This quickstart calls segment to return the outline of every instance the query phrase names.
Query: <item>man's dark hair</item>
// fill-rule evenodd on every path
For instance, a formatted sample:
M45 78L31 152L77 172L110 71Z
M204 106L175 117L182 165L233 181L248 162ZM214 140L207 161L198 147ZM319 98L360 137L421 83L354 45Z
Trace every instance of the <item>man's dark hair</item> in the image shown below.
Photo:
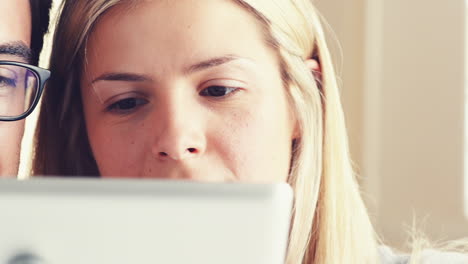
M43 46L44 38L45 33L48 31L50 16L49 12L51 7L52 0L30 0L31 16L31 47L32 55L30 63L36 65L37 65L39 60L39 56Z

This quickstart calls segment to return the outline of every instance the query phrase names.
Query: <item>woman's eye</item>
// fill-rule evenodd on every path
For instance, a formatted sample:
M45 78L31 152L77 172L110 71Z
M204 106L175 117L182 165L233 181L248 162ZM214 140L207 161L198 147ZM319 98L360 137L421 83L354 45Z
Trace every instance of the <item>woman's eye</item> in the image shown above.
M232 93L238 90L239 89L234 87L218 86L211 86L202 90L199 94L202 96L218 97L222 97Z
M127 98L118 101L112 104L107 107L107 111L121 113L129 113L139 107L144 105L148 103L148 101L144 99L138 98Z

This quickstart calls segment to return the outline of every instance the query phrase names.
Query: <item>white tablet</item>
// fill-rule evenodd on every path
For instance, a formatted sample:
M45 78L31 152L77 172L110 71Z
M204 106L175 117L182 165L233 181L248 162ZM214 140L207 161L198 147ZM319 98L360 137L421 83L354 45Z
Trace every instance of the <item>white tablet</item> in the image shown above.
M0 264L7 264L107 264L159 263L172 264L201 263L206 264L277 264L284 263L287 244L293 196L291 188L286 184L265 184L201 183L178 181L138 180L71 179L65 178L57 179L42 178L28 181L0 180Z

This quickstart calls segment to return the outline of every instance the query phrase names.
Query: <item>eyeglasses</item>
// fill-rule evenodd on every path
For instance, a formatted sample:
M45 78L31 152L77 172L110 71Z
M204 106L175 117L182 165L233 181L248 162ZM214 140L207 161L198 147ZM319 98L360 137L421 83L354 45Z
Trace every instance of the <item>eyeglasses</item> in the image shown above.
M25 118L33 111L37 104L42 93L44 85L50 76L50 71L38 67L23 63L8 61L0 61L0 121L16 121Z

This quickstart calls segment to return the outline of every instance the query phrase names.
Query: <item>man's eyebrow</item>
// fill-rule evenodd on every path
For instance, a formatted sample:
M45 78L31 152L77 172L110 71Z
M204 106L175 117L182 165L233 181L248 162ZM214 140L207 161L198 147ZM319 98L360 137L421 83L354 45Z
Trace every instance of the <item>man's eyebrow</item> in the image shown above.
M152 81L152 80L149 76L139 74L122 72L114 72L110 73L105 73L94 79L91 83L92 84L98 81L118 81L135 82L139 82Z
M241 58L237 56L233 55L227 55L225 56L217 57L206 60L195 64L188 67L183 71L185 75L199 71L209 68L221 65Z
M17 42L9 42L0 44L0 55L10 55L19 57L23 59L27 62L29 63L31 60L32 56L32 52L31 50L24 42L20 41L15 41Z

